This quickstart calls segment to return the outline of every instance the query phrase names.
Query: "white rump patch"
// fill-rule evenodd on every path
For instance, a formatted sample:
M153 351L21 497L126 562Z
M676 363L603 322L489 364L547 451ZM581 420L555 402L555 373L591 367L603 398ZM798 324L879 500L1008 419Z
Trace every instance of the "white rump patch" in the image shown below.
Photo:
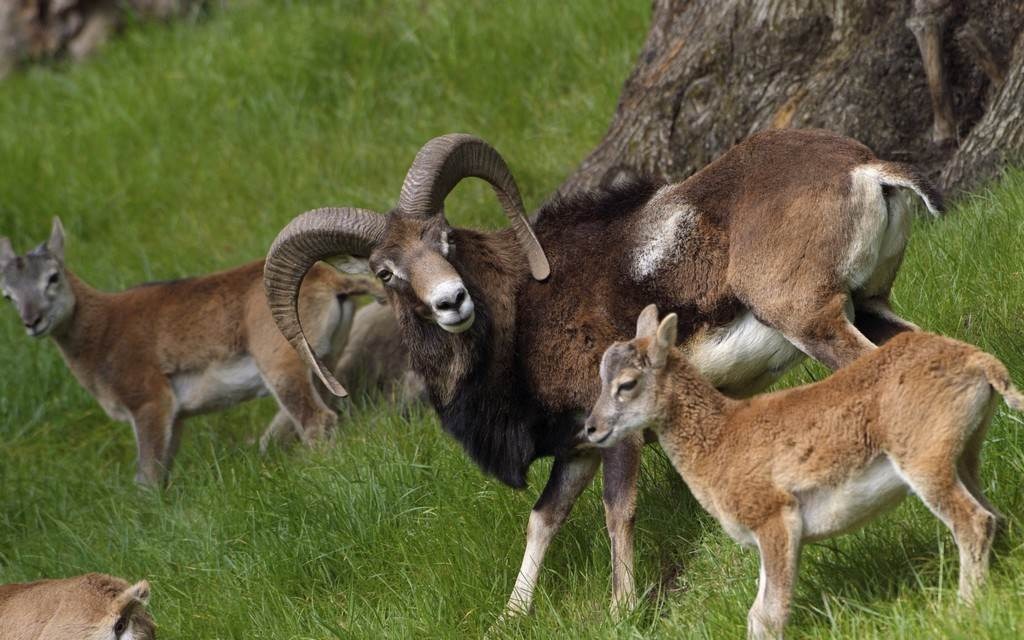
M691 235L695 226L696 210L688 204L671 198L673 186L661 187L645 207L640 219L633 257L633 276L638 280L644 280L656 274L666 261L671 259L676 253L677 247Z
M726 325L700 334L688 347L688 358L701 374L717 387L728 392L748 393L759 390L772 382L804 356L800 350L784 337L782 333L760 322L749 312L745 312Z

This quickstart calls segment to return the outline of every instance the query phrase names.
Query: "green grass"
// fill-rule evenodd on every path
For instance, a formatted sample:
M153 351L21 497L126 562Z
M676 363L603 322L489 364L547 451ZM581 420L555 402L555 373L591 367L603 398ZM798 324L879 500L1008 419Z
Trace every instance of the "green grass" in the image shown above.
M415 150L432 135L459 130L482 134L507 156L530 206L539 204L601 137L646 31L649 3L459 2L290 2L253 0L191 24L135 27L85 65L36 67L0 84L0 228L21 250L45 238L51 214L61 214L68 232L70 266L94 285L108 289L228 267L261 255L283 223L306 208L333 203L389 209ZM134 442L128 426L111 422L68 374L52 344L27 340L11 310L0 313L0 582L100 570L153 582L152 608L163 638L479 637L493 624L512 585L521 555L526 515L550 465L535 464L529 490L515 493L482 476L426 412L400 418L380 403L358 399L333 450L275 452L262 459L250 443L274 413L268 400L191 422L169 489L159 494L133 486ZM988 440L983 474L991 497L1011 518L1012 528L998 548L988 596L974 609L956 605L956 549L944 528L914 501L860 533L810 548L804 557L791 637L1016 638L1024 632L1023 419L1000 409ZM499 629L495 637L740 637L756 586L756 557L733 544L697 506L657 450L646 454L637 520L637 576L645 604L621 624L608 619L609 555L598 488L588 489L548 556L534 616ZM1002 183L964 200L944 220L918 222L895 292L897 309L924 327L968 340L999 355L1024 383L1024 347L1017 327L1024 302L1024 173L1013 172ZM449 217L458 224L498 226L503 216L481 184L466 184L450 200ZM806 365L786 379L788 384L822 375L821 367Z

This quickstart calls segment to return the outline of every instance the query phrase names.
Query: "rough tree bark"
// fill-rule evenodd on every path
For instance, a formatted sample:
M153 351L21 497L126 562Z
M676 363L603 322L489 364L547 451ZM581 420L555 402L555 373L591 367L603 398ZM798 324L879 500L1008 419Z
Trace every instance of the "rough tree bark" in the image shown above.
M771 127L822 127L840 131L865 143L883 158L919 163L941 179L947 189L967 187L993 175L1004 162L1024 150L1024 118L1020 118L1024 95L1024 52L1013 44L1024 25L1024 0L654 0L651 28L633 73L627 78L613 121L604 139L558 191L563 194L639 174L674 180L686 177L753 132Z

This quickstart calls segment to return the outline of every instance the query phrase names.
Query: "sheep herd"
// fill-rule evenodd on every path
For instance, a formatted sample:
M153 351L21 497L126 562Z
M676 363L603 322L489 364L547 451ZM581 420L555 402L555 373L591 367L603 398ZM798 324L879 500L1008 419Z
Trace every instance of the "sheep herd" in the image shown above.
M647 440L657 439L701 505L740 543L757 548L761 557L759 591L747 621L751 638L780 637L787 618L802 543L841 534L865 523L912 491L952 530L961 555L960 596L969 601L981 585L1000 515L979 490L980 448L999 395L1018 411L1024 404L1000 361L966 344L924 333L892 310L888 299L909 238L914 197L934 216L942 212L941 196L923 173L911 165L882 160L857 141L828 131L791 129L756 133L686 180L675 184L635 181L553 199L528 217L511 170L495 148L473 135L451 134L432 139L419 150L388 213L333 206L303 213L280 231L265 259L216 274L104 293L90 287L66 266L64 229L56 219L49 239L22 255L0 237L0 283L30 337L50 337L75 377L112 419L131 423L138 445L137 482L162 485L179 446L182 420L270 394L280 407L259 446L295 439L309 446L333 435L337 419L332 400L363 374L359 389L385 388L395 405L426 399L445 428L483 472L512 487L523 487L533 460L554 458L549 478L529 516L524 556L502 618L528 613L546 552L576 500L601 468L612 557L612 607L619 614L637 604L633 573L633 529L641 449ZM8 619L33 619L32 607L80 612L82 621L32 630L24 623L3 638L66 638L68 628L87 630L75 637L153 638L153 625L145 611L149 587L91 573L79 579L0 587L0 632ZM510 223L492 232L452 227L443 213L446 196L467 176L489 182ZM821 382L775 393L756 395L808 355L837 372ZM357 311L358 296L377 298Z

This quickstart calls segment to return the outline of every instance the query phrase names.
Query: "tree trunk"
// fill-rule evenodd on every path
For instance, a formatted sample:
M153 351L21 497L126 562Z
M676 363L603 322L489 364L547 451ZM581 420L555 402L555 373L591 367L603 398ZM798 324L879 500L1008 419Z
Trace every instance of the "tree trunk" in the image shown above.
M651 28L635 68L625 83L613 121L604 139L559 190L563 194L640 174L675 181L691 174L756 130L784 127L821 127L840 131L869 145L882 158L918 163L937 177L949 165L943 176L947 188L972 184L982 173L981 164L997 168L1011 153L1024 149L1024 124L1019 116L1024 93L1021 49L1017 47L1010 66L1006 62L1014 39L1024 25L1024 0L866 0L855 2L825 0L654 0ZM1003 148L1008 135L1015 148Z

